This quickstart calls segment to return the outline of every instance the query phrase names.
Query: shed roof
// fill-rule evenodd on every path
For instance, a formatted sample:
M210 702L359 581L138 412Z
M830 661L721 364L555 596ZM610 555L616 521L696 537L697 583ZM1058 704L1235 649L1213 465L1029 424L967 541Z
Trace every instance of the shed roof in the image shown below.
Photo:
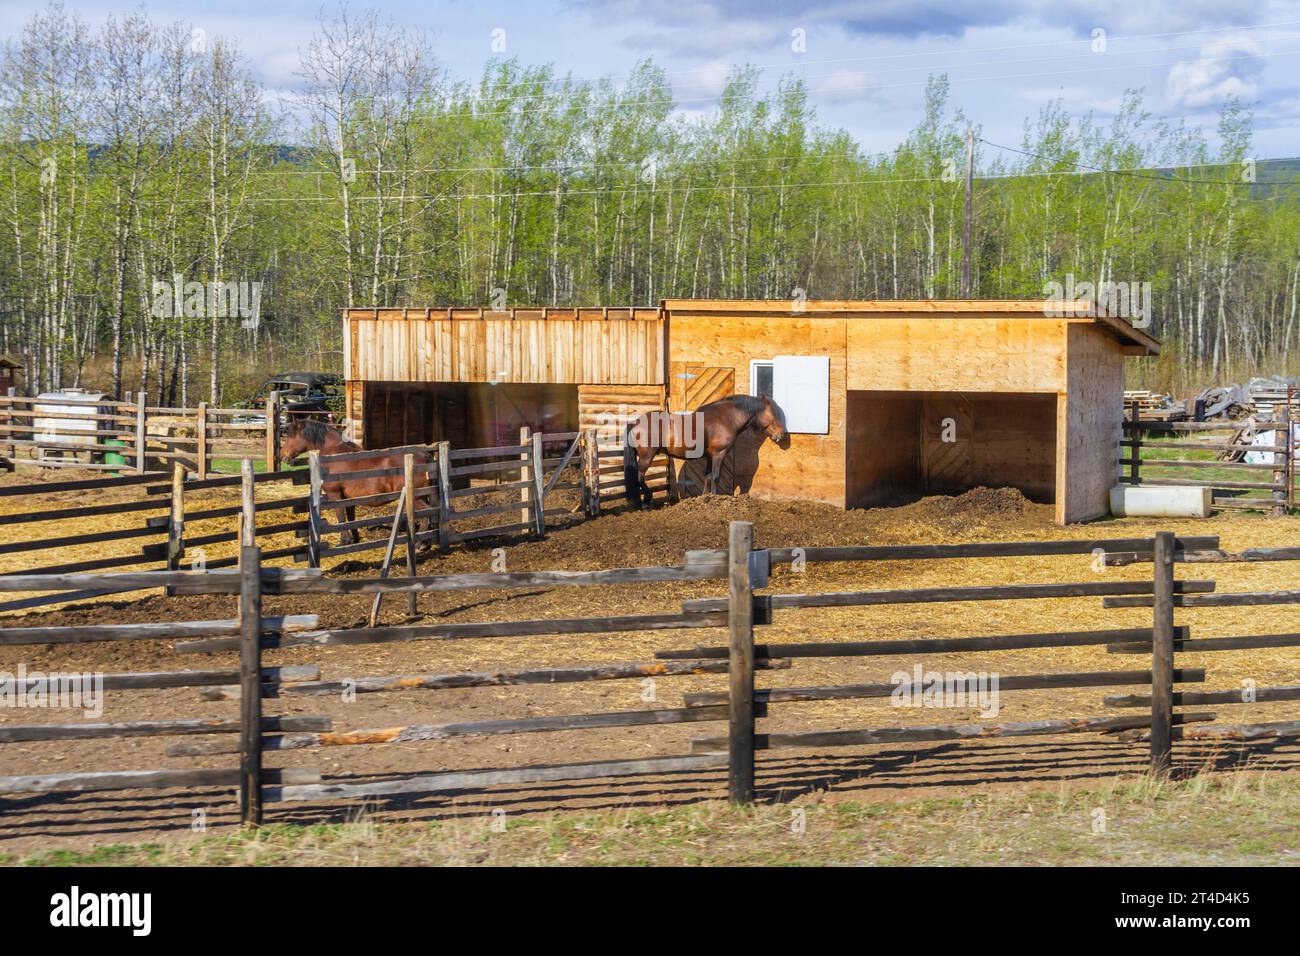
M701 315L770 315L774 317L897 318L1011 318L1032 319L1063 318L1071 322L1098 324L1135 354L1158 355L1160 346L1156 339L1123 318L1098 309L1095 303L1087 299L1057 301L1040 299L938 300L805 300L664 299L662 304L665 312Z

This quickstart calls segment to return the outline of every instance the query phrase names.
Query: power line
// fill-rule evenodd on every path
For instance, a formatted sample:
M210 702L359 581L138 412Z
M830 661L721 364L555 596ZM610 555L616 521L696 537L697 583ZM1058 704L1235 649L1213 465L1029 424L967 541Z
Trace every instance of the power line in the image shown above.
M1134 169L1115 169L1087 164L1057 157L1053 157L995 143L981 137L980 142L995 148L1046 161L1066 164L1081 169L1103 174L1148 180L1170 182L1185 185L1255 186L1259 183L1238 180L1189 180L1178 177L1144 173ZM1263 184L1266 185L1293 186L1297 183ZM1230 163L1200 164L1224 166Z
M905 53L812 59L762 64L728 64L731 70L741 66L762 72L768 70L804 67L810 65L821 65L942 56L949 57L1034 49L1041 49L1079 44L1091 44L1092 38L1075 39L957 50L911 51ZM1300 19L1268 23L1143 34L1106 36L1106 44L1135 40L1159 39L1266 30L1282 27L1300 26ZM698 68L689 70L661 71L663 77L698 75ZM567 84L571 79L547 81L544 86ZM612 74L605 74L597 80L613 79Z
M588 113L594 111L616 111L628 105L647 106L663 106L672 109L687 104L712 103L726 98L726 93L714 95L678 99L661 96L643 96L635 98L628 104L607 102L575 107L569 103L558 103L544 106L442 114L439 119L480 119L492 117L528 115L566 109L579 113ZM1087 69L1002 74L957 78L964 82L982 82L991 80L1043 78L1133 69L1132 65L1123 64L1115 66L1100 66ZM1243 60L1290 56L1300 54L1300 49L1229 56L1201 57L1206 62L1233 62ZM918 86L928 84L928 80L874 85L872 91ZM816 96L830 91L809 90L809 95ZM989 64L970 64L974 66L983 66Z

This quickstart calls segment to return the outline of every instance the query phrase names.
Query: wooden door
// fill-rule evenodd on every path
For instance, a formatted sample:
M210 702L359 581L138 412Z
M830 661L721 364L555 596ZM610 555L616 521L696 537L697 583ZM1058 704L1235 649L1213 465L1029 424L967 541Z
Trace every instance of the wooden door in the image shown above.
M973 442L973 407L969 398L961 395L927 397L922 404L922 466L923 486L926 494L959 494L972 488L974 477Z
M694 410L704 405L735 393L735 369L731 367L675 364L671 384L672 411Z
M685 365L673 367L672 390L673 394L672 411L694 411L705 405L735 393L735 368L698 365ZM691 496L702 493L707 466L703 458L677 463L675 482L680 496ZM729 494L735 487L734 471L730 454L722 466L719 477L719 493Z

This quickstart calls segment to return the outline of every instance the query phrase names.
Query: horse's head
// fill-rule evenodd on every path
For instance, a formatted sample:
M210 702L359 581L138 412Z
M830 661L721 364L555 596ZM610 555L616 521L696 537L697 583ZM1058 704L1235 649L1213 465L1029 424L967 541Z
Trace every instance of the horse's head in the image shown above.
M320 450L325 442L328 427L323 422L297 417L292 417L283 430L281 438L280 461L287 464L305 452L311 450Z
M788 444L789 436L784 411L769 397L763 395L763 407L755 417L754 424L763 430L772 441L784 448Z

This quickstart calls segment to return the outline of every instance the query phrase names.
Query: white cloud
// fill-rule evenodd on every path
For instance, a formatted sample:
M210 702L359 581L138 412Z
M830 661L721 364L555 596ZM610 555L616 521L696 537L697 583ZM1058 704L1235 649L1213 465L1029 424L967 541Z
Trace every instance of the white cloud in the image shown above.
M1202 46L1198 59L1178 62L1170 68L1166 82L1166 95L1173 105L1194 109L1218 106L1230 96L1249 102L1259 97L1260 88L1258 81L1264 65L1264 47L1256 38L1245 34L1230 34Z
M819 102L831 104L871 99L880 90L880 82L860 71L849 71L809 78L807 86L810 92Z

